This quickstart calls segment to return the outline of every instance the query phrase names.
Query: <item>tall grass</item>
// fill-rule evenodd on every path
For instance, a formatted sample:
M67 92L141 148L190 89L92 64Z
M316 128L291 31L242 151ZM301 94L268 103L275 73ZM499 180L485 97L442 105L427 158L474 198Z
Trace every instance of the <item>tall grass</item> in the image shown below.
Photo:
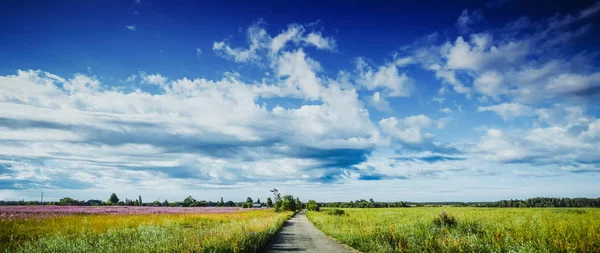
M531 208L525 209L509 208L497 209L491 208L423 207L421 208L384 209L345 209L346 215L330 215L324 212L308 212L307 217L320 229L327 234L348 245L363 252L600 252L600 209L571 209ZM442 222L433 222L443 216L442 210L455 219L455 225L448 225Z
M291 212L283 213L275 213L270 210L255 210L255 211L215 214L149 214L133 215L129 214L95 215L71 215L42 219L0 220L0 248L7 252L258 252L292 214Z

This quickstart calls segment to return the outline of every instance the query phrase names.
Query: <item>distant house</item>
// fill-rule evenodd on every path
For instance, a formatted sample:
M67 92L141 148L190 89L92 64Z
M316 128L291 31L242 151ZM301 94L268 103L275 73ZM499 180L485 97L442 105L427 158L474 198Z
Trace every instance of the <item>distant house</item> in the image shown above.
M253 203L252 206L252 208L261 208L262 204L258 203Z

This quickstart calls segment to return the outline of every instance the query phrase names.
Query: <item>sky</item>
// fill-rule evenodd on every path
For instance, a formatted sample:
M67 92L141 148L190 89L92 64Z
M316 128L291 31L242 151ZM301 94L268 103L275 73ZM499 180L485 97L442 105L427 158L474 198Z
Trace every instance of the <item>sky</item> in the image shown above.
M181 200L191 194L195 199L244 201L248 197L266 199L273 187L304 200L341 201L372 198L377 201L487 201L535 197L600 197L600 1L560 1L556 3L533 1L405 1L394 3L363 1L216 1L211 3L184 1L6 1L0 4L0 200L37 200L43 191L45 200L57 200L66 196L78 199L107 199L114 191L121 199L142 197L146 200Z

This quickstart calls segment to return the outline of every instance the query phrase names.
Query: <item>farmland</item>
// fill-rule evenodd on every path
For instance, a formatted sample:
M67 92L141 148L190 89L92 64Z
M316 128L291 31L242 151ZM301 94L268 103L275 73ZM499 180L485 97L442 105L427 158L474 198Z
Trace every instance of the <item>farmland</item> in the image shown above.
M361 209L343 209L345 214L337 215L324 209L320 212L308 211L307 216L312 223L324 232L337 240L363 252L600 252L600 210L587 208L477 208L455 207L415 207L411 208Z
M0 248L7 252L167 252L258 252L268 240L292 214L292 212L275 213L271 210L257 210L243 211L237 208L171 208L149 207L71 207L49 206L24 206L20 207L0 207Z

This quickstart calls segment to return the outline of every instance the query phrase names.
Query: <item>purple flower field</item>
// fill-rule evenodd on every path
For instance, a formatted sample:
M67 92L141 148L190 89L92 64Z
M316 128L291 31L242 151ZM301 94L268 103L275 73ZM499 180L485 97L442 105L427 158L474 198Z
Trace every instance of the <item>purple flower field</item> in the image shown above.
M10 220L28 218L43 218L62 215L87 214L93 215L98 214L194 214L217 213L229 213L241 210L241 208L233 207L149 207L127 206L55 206L51 205L47 206L0 206L0 220Z

